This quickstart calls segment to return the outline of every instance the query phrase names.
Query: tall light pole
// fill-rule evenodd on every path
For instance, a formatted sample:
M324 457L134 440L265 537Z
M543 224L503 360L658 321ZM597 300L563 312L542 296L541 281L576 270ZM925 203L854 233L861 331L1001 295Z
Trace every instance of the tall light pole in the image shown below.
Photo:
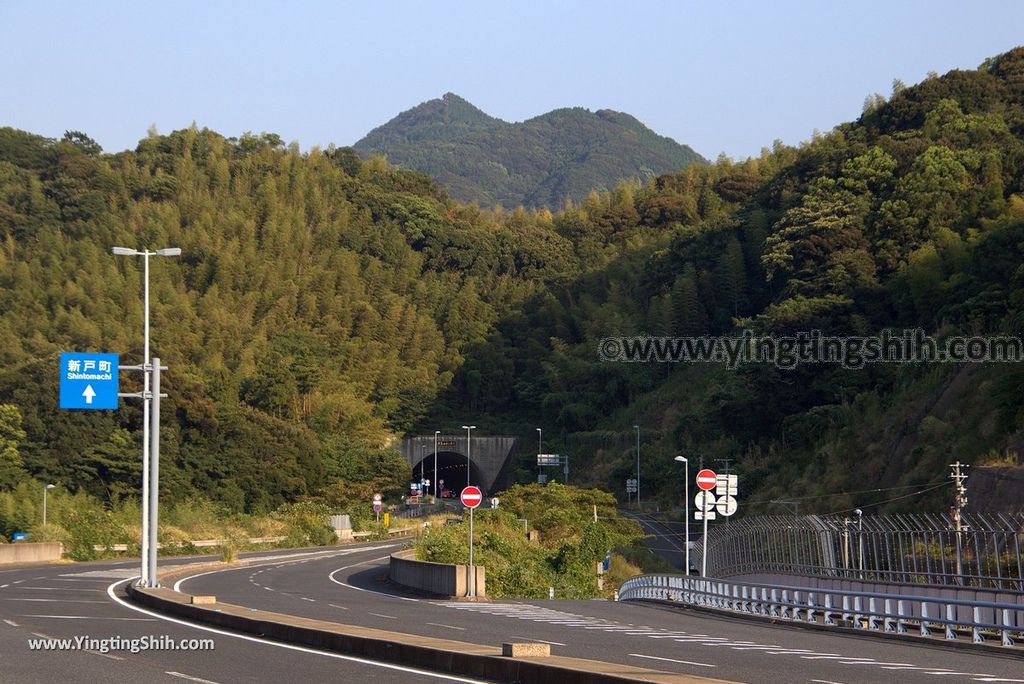
M43 497L42 520L42 524L45 529L47 522L47 495L48 491L55 488L55 484L46 484L43 489Z
M470 484L470 470L471 460L470 456L471 450L471 429L477 429L475 425L468 426L464 425L461 427L467 431L467 488Z
M149 559L150 544L155 542L155 526L151 529L149 512L150 492L150 409L152 398L150 390L150 375L152 371L152 365L150 361L150 318L149 295L149 256L180 256L181 248L163 248L152 251L148 250L139 251L131 248L114 246L111 251L116 256L144 256L144 352L141 367L144 377L142 398L143 402L142 491L141 585L146 586L156 586L156 578L149 575Z
M636 469L637 474L636 476L637 484L636 495L637 508L639 511L640 505L641 480L640 471L640 429L638 424L633 426L636 431Z
M684 490L685 512L685 574L689 575L690 561L689 524L689 488L688 459L682 456L676 456L674 460L683 462L685 469L684 480L685 486Z
M438 451L438 438L440 431L438 430L434 430L434 463L433 484L435 504L436 502L438 490L437 491L438 469L437 457Z
M538 483L540 483L541 468L539 454L543 453L542 446L542 428L538 427L536 429L538 433L538 466L537 464L538 472Z

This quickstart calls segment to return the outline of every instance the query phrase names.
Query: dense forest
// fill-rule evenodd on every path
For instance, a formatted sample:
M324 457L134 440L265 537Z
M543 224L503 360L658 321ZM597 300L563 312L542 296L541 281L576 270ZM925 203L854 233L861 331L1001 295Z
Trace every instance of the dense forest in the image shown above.
M625 179L651 180L660 173L677 171L689 165L707 163L694 149L655 133L629 114L609 110L589 111L580 107L558 109L520 123L510 123L491 117L457 95L450 93L403 112L355 143L354 148L365 156L383 155L394 165L426 173L439 182L455 200L487 206L562 207L566 201L583 201L592 190L608 190Z
M301 150L270 133L227 138L203 128L148 135L135 150L106 154L83 132L57 140L0 128L0 489L32 476L115 502L136 491L140 410L129 399L116 413L57 410L57 353L71 350L120 352L124 364L141 360L141 263L109 254L111 246L183 248L181 257L151 260L153 350L165 363L163 495L172 501L200 495L235 510L266 511L298 498L339 496L357 485L399 487L405 472L390 445L410 430L453 430L470 418L482 430L533 438L543 426L546 445L573 458L573 483L600 486L618 495L635 462L633 425L640 425L644 498L678 503L682 476L671 456L682 452L709 463L727 457L741 477L746 512L764 511L772 498L827 495L806 501L804 511L879 503L945 479L947 462L1001 460L1022 441L1024 368L1017 364L876 364L857 371L820 363L786 370L767 365L601 363L597 341L611 335L682 335L824 331L832 335L871 334L885 328L921 328L931 334L1020 334L1024 305L1024 47L970 70L956 71L867 100L861 117L795 148L777 144L743 163L725 160L599 191L560 211L488 208L458 204L431 178L343 148ZM837 493L895 486L908 489L859 496ZM522 454L521 480L534 477L529 454ZM920 498L904 498L890 506L921 506Z

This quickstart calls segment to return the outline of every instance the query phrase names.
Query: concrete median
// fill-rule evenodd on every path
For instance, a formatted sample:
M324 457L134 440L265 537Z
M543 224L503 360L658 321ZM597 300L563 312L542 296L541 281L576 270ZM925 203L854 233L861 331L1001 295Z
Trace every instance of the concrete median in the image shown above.
M268 639L306 646L429 671L507 682L528 682L540 684L607 684L623 682L656 682L662 684L713 684L725 681L605 662L555 656L538 656L504 657L502 647L461 642L317 620L259 610L219 602L206 605L193 603L190 595L167 588L142 588L129 585L128 594L133 601L162 613L174 615L235 632L261 636ZM172 578L196 572L198 567L161 575L161 581L169 583Z

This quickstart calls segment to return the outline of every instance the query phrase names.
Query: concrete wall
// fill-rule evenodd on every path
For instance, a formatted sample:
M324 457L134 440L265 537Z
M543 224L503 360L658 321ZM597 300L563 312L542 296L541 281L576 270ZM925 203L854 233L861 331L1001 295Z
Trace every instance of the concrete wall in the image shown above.
M465 597L469 595L467 584L470 578L467 566L435 563L414 560L415 550L406 550L390 555L389 578L394 582L417 590L448 597ZM474 566L476 577L476 597L486 597L486 570L484 566Z
M62 543L12 543L10 544L0 544L0 564L46 562L60 559L63 553Z

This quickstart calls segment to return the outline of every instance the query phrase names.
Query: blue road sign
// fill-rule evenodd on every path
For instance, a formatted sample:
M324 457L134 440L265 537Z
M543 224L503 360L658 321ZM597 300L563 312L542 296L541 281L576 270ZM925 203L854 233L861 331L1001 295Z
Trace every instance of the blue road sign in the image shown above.
M60 409L98 410L118 408L118 387L119 355L102 353L60 353Z

